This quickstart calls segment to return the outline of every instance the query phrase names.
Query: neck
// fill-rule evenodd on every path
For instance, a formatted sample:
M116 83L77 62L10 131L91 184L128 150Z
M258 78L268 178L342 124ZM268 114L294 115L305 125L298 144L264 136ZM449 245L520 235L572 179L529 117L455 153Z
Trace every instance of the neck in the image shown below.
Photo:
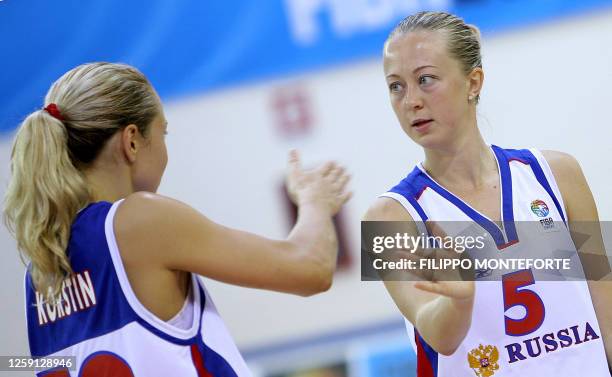
M426 158L423 164L429 175L430 175L443 185L451 187L462 187L468 189L476 189L482 187L491 175L497 175L497 163L492 151L489 146L485 143L480 133L476 130L475 135L470 135L462 138L458 138L450 145L444 148L438 149L425 149L425 154Z
M95 202L102 201L107 201L112 203L126 197L134 191L130 183L129 173L121 169L112 169L100 167L94 167L84 172L92 196L91 200Z

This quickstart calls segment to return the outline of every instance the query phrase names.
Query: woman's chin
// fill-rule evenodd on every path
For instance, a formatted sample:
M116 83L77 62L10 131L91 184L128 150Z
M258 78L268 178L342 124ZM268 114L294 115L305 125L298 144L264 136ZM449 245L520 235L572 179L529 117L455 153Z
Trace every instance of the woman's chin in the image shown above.
M409 133L408 135L414 142L420 146L425 149L437 149L441 147L446 144L445 140L438 135L431 133L423 134L419 134Z

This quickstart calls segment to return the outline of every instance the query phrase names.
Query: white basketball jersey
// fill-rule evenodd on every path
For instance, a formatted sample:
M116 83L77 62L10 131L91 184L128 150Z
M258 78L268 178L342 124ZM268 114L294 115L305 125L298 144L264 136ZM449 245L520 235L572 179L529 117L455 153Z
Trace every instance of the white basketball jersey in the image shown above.
M74 368L57 368L39 373L38 375L59 377L76 376L82 377L105 376L127 377L170 376L203 377L220 376L243 377L251 374L218 313L202 282L195 274L191 274L193 322L185 329L173 326L157 317L142 305L131 288L123 265L113 230L113 219L119 203L98 202L91 204L80 212L74 222L67 252L74 274L63 283L61 294L62 299L55 307L43 303L42 296L33 287L30 274L26 272L26 311L30 349L32 357L55 356L76 356Z
M453 356L440 355L428 345L407 320L406 324L417 356L417 377L505 377L546 376L573 377L577 376L610 377L601 333L584 276L564 281L541 280L538 272L529 269L516 271L484 281L477 280L471 328ZM579 264L577 252L567 228L562 198L549 166L538 150L508 150L492 146L498 165L500 176L502 227L475 210L441 186L427 174L422 165L418 166L403 180L383 196L395 199L408 211L423 233L427 232L424 226L425 220L471 222L471 228L477 228L486 238L487 252L510 258L526 258L537 249L539 258L563 253ZM458 234L457 229L444 229L449 236ZM518 225L531 222L527 228Z

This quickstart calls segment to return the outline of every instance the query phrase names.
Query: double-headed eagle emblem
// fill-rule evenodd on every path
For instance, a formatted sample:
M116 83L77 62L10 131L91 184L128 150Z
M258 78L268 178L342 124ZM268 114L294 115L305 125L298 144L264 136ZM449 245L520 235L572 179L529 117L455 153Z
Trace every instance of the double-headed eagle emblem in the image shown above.
M477 377L488 377L493 376L495 372L499 369L498 358L499 360L499 352L497 347L490 345L484 346L480 343L479 347L472 349L468 354L468 359L469 367L473 369Z

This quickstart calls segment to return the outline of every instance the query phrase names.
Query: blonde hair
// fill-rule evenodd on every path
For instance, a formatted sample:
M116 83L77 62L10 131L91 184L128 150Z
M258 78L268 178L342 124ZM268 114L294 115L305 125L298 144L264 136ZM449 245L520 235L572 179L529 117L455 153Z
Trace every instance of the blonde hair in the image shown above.
M45 98L45 105L55 104L60 111L62 120L53 116L44 109L33 112L20 125L14 141L11 157L11 169L12 175L5 198L4 219L8 229L15 238L22 258L31 260L30 273L36 290L49 298L58 296L64 279L71 274L72 270L66 251L69 242L71 226L78 212L91 201L91 194L82 171L94 161L109 138L127 125L134 124L145 137L148 133L150 123L159 112L159 100L152 86L141 72L127 65L107 63L91 63L79 66L66 73L52 85Z
M464 23L464 20L454 15L444 12L423 11L407 17L402 20L391 32L387 40L388 41L397 35L402 35L414 31L419 31L423 30L430 31L444 31L447 37L448 50L451 55L458 60L465 74L469 74L472 70L478 67L482 69L482 63L480 37L480 31L476 26ZM476 103L478 103L480 97L478 93L476 97Z

